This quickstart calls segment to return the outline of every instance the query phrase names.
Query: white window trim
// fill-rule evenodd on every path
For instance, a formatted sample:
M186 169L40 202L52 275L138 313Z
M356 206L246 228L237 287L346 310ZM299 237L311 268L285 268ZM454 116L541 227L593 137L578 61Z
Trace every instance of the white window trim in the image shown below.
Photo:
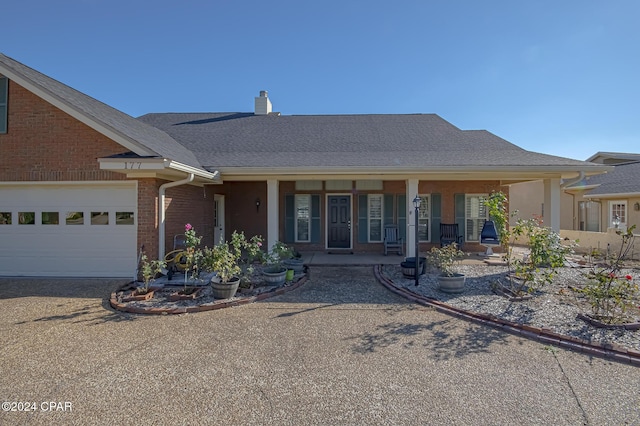
M295 213L294 220L294 241L296 242L307 243L311 242L311 198L311 194L294 194L294 209ZM307 218L308 224L308 240L302 240L298 238L298 219L299 221L298 212L298 201L301 196L308 197L308 211L309 213Z
M612 228L614 227L613 223L613 205L623 205L625 212L625 220L623 223L622 219L619 225L620 229L626 230L629 211L628 209L627 200L610 200L608 208L608 219L609 227Z
M465 195L465 227L467 221L471 219L483 219L480 217L474 217L472 218L467 216L468 205L469 197L483 197L488 200L490 194L484 193L470 193ZM470 242L480 242L480 232L478 232L478 239L473 240L471 239L467 239L467 231L465 228L464 236L464 240ZM488 214L488 210L489 209L485 208L486 214L484 219L487 220L489 219Z
M427 231L429 238L426 240L419 240L419 242L424 243L430 243L432 234L430 229L432 221L432 217L431 213L432 211L431 206L432 208L430 194L419 194L417 195L421 198L426 198L428 201L429 210L428 213ZM422 203L421 206L422 208Z
M368 194L367 197L367 241L370 243L382 243L384 240L384 194ZM372 218L371 213L371 206L370 201L372 197L379 197L380 199L380 236L380 240L371 240L371 225L372 219L379 219L377 218Z

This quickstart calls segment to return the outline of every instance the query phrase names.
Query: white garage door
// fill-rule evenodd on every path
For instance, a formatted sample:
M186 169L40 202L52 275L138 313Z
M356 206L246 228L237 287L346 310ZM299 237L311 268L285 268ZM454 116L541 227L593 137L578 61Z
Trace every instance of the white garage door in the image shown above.
M134 277L137 259L137 191L136 182L109 182L105 184L0 184L0 276L95 277Z

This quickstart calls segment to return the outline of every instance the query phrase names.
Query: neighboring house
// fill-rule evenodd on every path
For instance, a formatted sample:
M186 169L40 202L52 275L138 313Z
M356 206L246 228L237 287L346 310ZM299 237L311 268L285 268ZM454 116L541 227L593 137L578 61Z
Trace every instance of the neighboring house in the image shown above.
M396 224L407 241L407 252L412 255L415 231L412 199L418 194L422 200L418 221L422 250L439 243L439 223L459 223L466 249L482 251L478 243L480 231L487 214L482 202L492 191L509 191L509 184L541 180L548 225L560 229L560 180L602 173L612 167L526 151L486 131L463 131L434 114L285 116L273 112L266 91L255 99L255 112L237 113L150 114L135 119L1 54L0 58L0 275L132 277L135 271L137 255L142 245L150 257L160 257L173 248L173 236L184 232L184 223L191 223L209 246L237 230L265 236L269 246L278 240L293 244L299 251L381 252L385 224Z
M621 229L625 229L633 224L640 225L640 154L599 152L586 160L603 164L614 165L614 170L602 175L587 177L581 182L567 187L566 191L575 194L578 214L577 230L600 231L614 227L614 221L616 217Z
M640 225L640 158L640 154L626 153L598 152L586 160L593 163L614 166L605 174L586 176L576 180L572 179L562 183L561 210L561 230L604 232L614 227L614 217L618 217L620 229L625 229L633 224ZM519 217L526 218L544 211L544 204L542 194L542 181L516 184L511 187L510 206L519 211Z

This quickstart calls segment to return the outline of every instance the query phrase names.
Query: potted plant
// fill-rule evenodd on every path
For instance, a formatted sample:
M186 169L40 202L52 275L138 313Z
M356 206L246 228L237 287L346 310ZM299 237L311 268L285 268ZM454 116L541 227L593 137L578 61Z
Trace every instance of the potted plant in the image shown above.
M433 264L440 272L438 279L440 290L449 293L461 293L464 289L465 275L456 272L456 267L465 255L463 251L460 251L456 242L440 247L433 247L430 252L430 260Z
M271 249L265 259L266 263L266 266L263 271L264 278L267 283L273 285L282 285L286 280L287 269L283 266L283 260L292 258L293 250L285 244L277 240Z
M248 241L243 232L239 233L234 231L230 242L224 241L210 249L205 248L205 264L207 269L216 273L211 280L211 284L214 296L217 298L229 298L234 297L243 278L250 276L253 272L253 261L261 256L261 249L262 241L260 237L254 236Z
M295 274L303 273L304 267L304 262L301 253L292 250L292 255L288 258L283 260L283 266L289 270L293 270Z

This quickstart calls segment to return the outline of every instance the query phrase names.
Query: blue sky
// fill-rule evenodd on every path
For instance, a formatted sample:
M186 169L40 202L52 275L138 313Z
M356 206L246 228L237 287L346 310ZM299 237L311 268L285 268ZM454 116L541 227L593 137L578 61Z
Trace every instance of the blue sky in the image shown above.
M253 111L253 100L260 90L268 90L275 110L285 114L357 114L436 113L461 129L486 129L528 150L584 160L598 151L640 152L640 2L636 0L547 0L333 1L176 1L101 0L23 1L3 5L3 36L0 40L0 52L135 117L150 112Z

